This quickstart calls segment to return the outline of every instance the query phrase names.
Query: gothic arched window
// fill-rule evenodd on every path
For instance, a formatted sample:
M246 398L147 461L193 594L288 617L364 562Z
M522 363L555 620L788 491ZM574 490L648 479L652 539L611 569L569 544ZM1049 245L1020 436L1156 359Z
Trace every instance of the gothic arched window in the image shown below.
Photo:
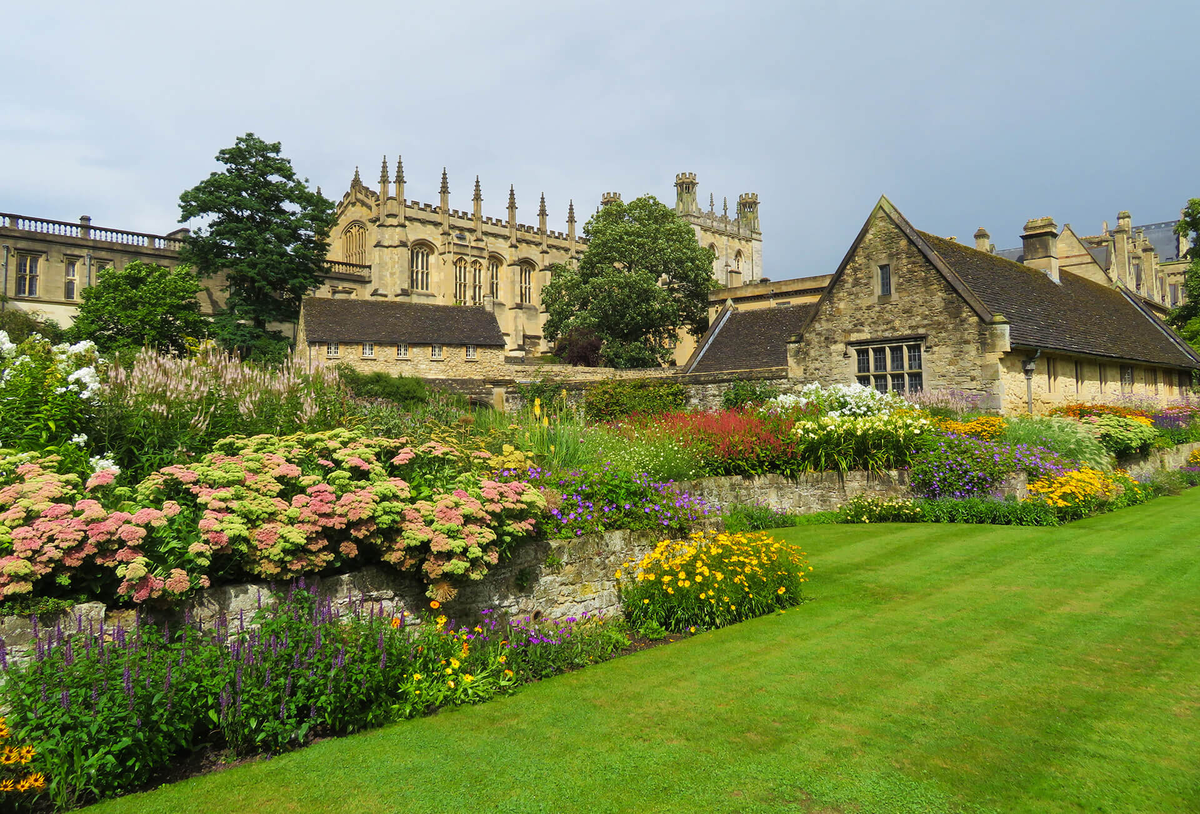
M472 262L471 271L472 282L471 289L471 303L477 305L483 303L483 271L481 261L476 260Z
M489 285L492 299L498 300L500 296L500 272L502 265L501 259L493 256L489 259L488 263Z
M430 248L424 245L417 245L412 248L410 254L410 288L414 290L429 291L429 274Z
M467 261L465 258L459 258L454 262L455 276L454 297L456 304L465 304L467 300Z
M354 222L345 229L342 236L343 254L346 262L365 265L367 256L367 230L362 223Z
M532 263L522 263L520 267L519 296L519 302L522 304L532 304L533 300L532 293L532 287L533 275L536 268Z

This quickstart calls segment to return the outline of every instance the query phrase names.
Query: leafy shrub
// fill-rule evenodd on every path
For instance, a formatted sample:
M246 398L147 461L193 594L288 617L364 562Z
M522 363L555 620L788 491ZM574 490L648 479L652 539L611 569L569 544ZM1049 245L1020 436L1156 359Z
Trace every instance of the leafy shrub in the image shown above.
M82 625L39 632L35 661L7 665L2 693L14 733L41 746L32 767L49 775L51 795L60 808L129 791L160 777L173 763L208 744L232 748L238 755L282 751L321 736L349 733L453 705L481 702L526 682L613 656L629 643L621 626L598 618L503 622L485 610L483 622L471 628L447 629L445 616L425 624L377 613L375 604L355 604L342 616L329 599L317 599L301 585L253 617L207 629L194 626L83 631Z
M348 363L343 362L337 366L338 377L354 396L363 399L381 399L405 406L426 404L429 397L428 388L423 380L418 377L392 375L382 371L367 373L360 372Z
M1060 474L1070 468L1071 464L1045 449L1020 445L1013 446L950 434L930 434L922 438L920 449L913 454L914 463L910 469L910 479L914 493L927 498L964 498L995 493L1009 473L1023 471L1032 479Z
M1194 487L1200 485L1200 467L1194 466L1187 466L1178 470L1180 478L1190 487Z
M1082 424L1093 432L1105 449L1117 456L1145 453L1158 435L1150 419L1139 416L1124 416L1112 414L1102 414L1081 418Z
M798 604L802 599L802 586L812 569L799 546L779 541L765 533L693 533L687 541L664 540L640 560L627 562L617 574L626 621L636 630L652 624L674 632L722 627Z
M724 518L724 529L730 533L760 531L789 527L798 525L799 516L763 505L751 504L733 504L727 508Z
M1109 470L1112 466L1108 450L1080 421L1062 417L1022 417L1013 419L1003 431L1002 438L1008 443L1048 449L1065 458L1084 464L1092 469Z
M948 499L933 499L921 500L917 502L923 522L1034 526L1059 526L1059 518L1052 508L1043 503L1035 501L996 500L983 498L969 498L964 500Z
M53 344L64 342L65 332L56 321L40 314L14 308L0 309L0 332L4 332L11 342L19 345L31 336L36 335ZM0 295L0 302L9 302L7 297Z
M532 409L536 401L540 409L544 409L548 412L558 412L564 410L568 407L567 392L562 382L554 379L541 379L514 385L515 389L520 396L526 408Z
M622 419L632 415L657 415L682 409L686 401L685 392L682 385L677 382L658 379L613 379L597 383L586 391L584 402L587 417L594 421L610 421Z
M747 406L757 406L779 395L777 385L767 381L756 381L738 380L723 392L721 404L723 409L730 410Z

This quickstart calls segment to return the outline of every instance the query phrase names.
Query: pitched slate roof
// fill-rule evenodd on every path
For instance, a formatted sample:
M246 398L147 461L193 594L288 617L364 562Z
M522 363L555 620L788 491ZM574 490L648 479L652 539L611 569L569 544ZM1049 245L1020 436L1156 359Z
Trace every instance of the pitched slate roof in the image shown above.
M302 316L306 341L311 342L362 342L496 346L505 346L504 337L493 312L477 307L433 305L413 303L308 297L302 302Z
M1179 246L1177 237L1174 230L1179 221L1175 220L1162 222L1131 227L1134 232L1142 230L1146 238L1151 244L1158 255L1160 262L1169 262L1181 259L1178 250Z
M1011 344L1184 367L1200 367L1200 359L1136 298L1121 290L1063 271L1057 284L1040 270L927 233L917 232L962 282L974 293L993 314L1001 314L1009 321Z
M710 330L702 340L686 369L687 373L703 373L783 367L787 366L787 342L790 336L798 332L815 309L815 303L781 306L742 311L727 308L718 313Z

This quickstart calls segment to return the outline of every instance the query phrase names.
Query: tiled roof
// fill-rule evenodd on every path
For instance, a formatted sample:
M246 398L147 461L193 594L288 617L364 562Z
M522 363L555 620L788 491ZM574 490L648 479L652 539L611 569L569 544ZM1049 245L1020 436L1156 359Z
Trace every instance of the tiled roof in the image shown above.
M305 337L308 342L362 342L463 345L503 346L505 341L495 316L491 311L478 307L433 305L411 303L310 297L304 299L302 309Z
M1200 367L1200 359L1142 305L1119 289L1096 283L1069 272L1062 272L1057 284L1042 271L923 232L917 232L991 312L1001 314L1010 322L1010 342L1018 345L1192 368Z
M783 367L787 366L787 342L790 336L800 331L815 307L815 303L773 307L742 311L723 311L718 314L712 330L705 339L687 373L703 373Z
M1175 220L1131 227L1135 233L1140 229L1151 244L1158 255L1160 262L1167 262L1179 260L1178 238L1174 231L1179 221Z

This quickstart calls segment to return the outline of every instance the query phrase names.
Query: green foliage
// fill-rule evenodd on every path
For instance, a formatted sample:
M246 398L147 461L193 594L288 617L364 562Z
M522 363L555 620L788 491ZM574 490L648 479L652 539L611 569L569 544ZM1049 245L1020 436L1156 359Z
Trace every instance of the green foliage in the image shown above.
M1146 421L1108 413L1094 416L1086 416L1080 420L1084 426L1093 430L1096 434L1100 443L1111 453L1119 457L1145 453L1158 436L1158 431Z
M1096 436L1078 421L1059 417L1022 417L1011 418L1000 438L1012 445L1020 444L1048 449L1066 458L1086 465L1094 469L1105 471L1112 469L1112 462L1108 451Z
M839 508L838 523L911 523L915 522L1039 526L1056 526L1061 522L1054 509L1044 503L1036 501L993 500L984 498L911 500L907 499L874 497L859 494Z
M11 300L0 293L0 303L3 307L0 311L0 332L5 332L13 343L20 344L32 335L38 335L55 345L65 339L65 332L56 321L37 313L17 308L9 304Z
M560 412L566 410L569 405L566 389L561 381L550 378L545 378L523 383L519 382L514 386L527 409L532 409L535 401L540 402L541 409L547 412Z
M33 596L25 594L0 602L0 617L26 616L37 615L43 619L49 619L73 607L79 600L75 598L66 598L43 596Z
M777 386L772 383L765 381L752 381L740 380L733 383L722 395L722 408L726 410L735 409L741 407L759 405L779 395Z
M689 480L706 475L703 457L696 449L690 448L676 439L651 427L630 426L615 428L604 426L593 426L581 438L582 453L588 463L603 462L625 472L644 474L656 480Z
M584 234L590 243L577 267L554 265L550 282L543 288L542 296L548 315L543 335L552 343L561 336L582 337L589 331L602 340L600 355L605 364L620 368L651 367L670 360L674 341L682 329L698 337L707 329L708 294L718 286L712 275L713 253L699 245L692 227L672 210L649 195L627 203L617 201L603 206L585 225Z
M340 378L354 396L364 399L382 399L402 406L423 405L429 401L429 389L423 380L417 377L394 375L381 371L366 373L360 372L348 363L343 362L336 367Z
M75 623L42 630L36 659L24 664L9 664L1 693L14 733L41 745L31 767L50 775L49 795L60 811L93 799L134 791L209 745L246 755L285 751L320 737L350 733L451 706L481 702L513 690L517 685L610 658L629 644L622 625L595 618L538 623L525 618L502 623L485 609L482 622L473 628L446 630L444 617L418 625L356 603L343 616L328 598L318 599L300 583L250 618L218 622L215 628L164 625L106 631L103 639Z
M612 379L600 382L592 386L586 391L584 403L587 417L593 421L614 421L634 415L653 416L682 409L687 401L683 386L677 382L660 379Z
M80 471L86 463L84 430L94 412L99 386L95 348L90 342L54 345L35 333L18 345L9 341L5 333L0 331L0 424L0 449L11 448L20 450L56 452L65 458L73 469Z
M91 340L102 353L135 352L146 346L176 353L184 353L190 341L206 334L209 320L200 314L198 295L202 287L187 265L169 269L148 262L134 261L120 269L108 268L98 275L95 285L84 288L76 319L68 333L72 340Z
M186 236L180 256L206 278L225 272L226 310L215 319L223 328L216 334L226 346L246 351L258 348L261 341L271 339L267 323L296 322L302 297L317 286L328 247L328 234L334 222L333 203L311 190L296 175L289 160L281 155L281 144L265 142L252 133L239 137L233 147L220 150L215 159L225 167L180 196L181 223L200 218L205 222Z
M800 516L786 512L777 510L765 505L736 503L727 507L724 519L724 529L730 533L768 530L795 526L800 524Z
M1188 201L1181 214L1181 218L1175 229L1178 235L1188 238L1190 245L1186 255L1190 262L1184 274L1184 291L1186 295L1186 301L1172 311L1169 318L1169 323L1178 330L1183 338L1196 348L1200 350L1200 198L1193 198Z

